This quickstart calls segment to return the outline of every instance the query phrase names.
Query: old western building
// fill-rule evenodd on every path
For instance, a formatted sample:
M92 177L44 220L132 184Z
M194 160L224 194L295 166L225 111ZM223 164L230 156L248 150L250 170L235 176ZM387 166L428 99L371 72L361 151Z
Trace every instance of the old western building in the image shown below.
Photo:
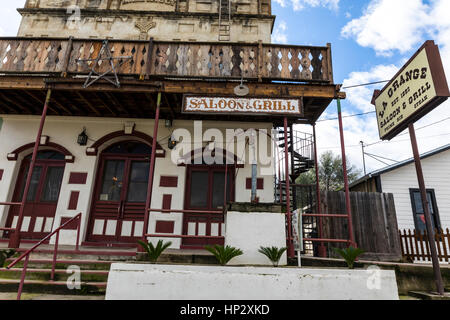
M20 241L36 241L78 215L80 224L61 231L60 243L105 246L136 246L137 239L165 237L173 242L172 248L201 248L208 243L224 243L226 236L226 210L229 202L248 203L271 204L290 201L296 195L285 191L299 174L315 166L313 136L296 132L292 126L297 123L313 125L333 99L346 97L333 80L330 46L277 45L271 43L271 32L275 17L271 15L270 1L169 0L165 1L73 0L28 0L20 12L23 18L17 38L0 38L0 224L2 241L16 247ZM296 208L288 206L285 213L287 243L292 257L293 247L291 212Z

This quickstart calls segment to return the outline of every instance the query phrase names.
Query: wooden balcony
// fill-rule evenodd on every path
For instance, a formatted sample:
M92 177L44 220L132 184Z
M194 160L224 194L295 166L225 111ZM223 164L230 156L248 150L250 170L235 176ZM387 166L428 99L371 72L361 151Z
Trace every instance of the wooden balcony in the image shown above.
M179 42L110 40L109 45L113 57L124 56L131 56L131 59L123 64L118 71L120 76L139 78L147 77L172 78L215 79L241 79L267 81L275 80L280 81L315 83L333 83L330 46L320 47L265 44ZM52 76L61 74L78 75L87 74L90 70L90 64L79 60L96 58L102 46L102 40L40 38L0 38L0 73L9 74L45 74ZM101 72L108 71L106 63L97 70Z
M91 39L29 38L0 38L0 114L40 114L48 87L54 89L48 115L154 118L157 92L163 92L161 111L163 117L175 119L200 119L240 121L261 121L261 118L238 115L190 115L180 112L184 94L212 95L234 95L235 84L243 78L249 88L249 95L257 97L283 97L302 98L304 103L304 115L296 123L314 123L332 101L338 97L345 98L345 93L340 92L340 86L333 84L331 49L329 45L322 47L298 46L266 44L178 42L109 40L108 45L112 52L112 57L131 56L118 69L120 88L102 79L87 88L82 87L94 62L85 60L97 58L104 41ZM109 70L110 64L105 60L94 69L100 74Z

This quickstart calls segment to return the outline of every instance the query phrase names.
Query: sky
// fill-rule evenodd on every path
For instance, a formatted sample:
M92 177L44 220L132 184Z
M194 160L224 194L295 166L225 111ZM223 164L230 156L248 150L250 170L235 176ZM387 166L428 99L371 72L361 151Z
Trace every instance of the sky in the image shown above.
M272 0L272 13L277 16L271 42L298 45L332 45L334 80L343 87L391 79L404 64L426 40L434 40L439 46L446 74L450 77L450 0ZM413 157L408 132L404 132L389 142L382 142L379 138L375 113L371 113L363 116L347 117L343 120L347 156L350 163L362 170L362 153L360 141L365 142L365 152L398 161ZM450 100L435 109L415 124L420 153L426 152L450 143ZM316 125L318 149L320 154L329 150L339 155L340 151L338 120L325 121L337 117L336 103L334 100ZM343 116L375 111L370 103L374 89L382 89L381 85L344 89L348 98L342 101ZM0 36L15 36L20 22L20 16L15 9L24 5L24 0L3 0L0 12ZM378 161L366 156L367 173L395 162L388 160ZM297 126L298 131L312 132L311 126Z

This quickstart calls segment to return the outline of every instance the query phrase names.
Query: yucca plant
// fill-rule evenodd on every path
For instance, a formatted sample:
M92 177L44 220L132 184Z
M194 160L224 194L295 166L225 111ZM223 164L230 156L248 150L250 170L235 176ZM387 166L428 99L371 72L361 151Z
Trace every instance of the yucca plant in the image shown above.
M226 246L226 247L218 245L213 245L215 246L205 246L205 249L212 253L216 258L221 265L224 266L233 258L239 256L243 254L242 250L230 246Z
M138 242L146 251L148 255L150 262L155 263L156 263L161 254L169 247L171 246L172 242L164 242L163 240L159 240L156 246L155 246L150 242L146 242L139 240L138 241Z
M0 268L4 267L5 265L6 260L11 257L15 255L16 253L17 252L13 249L7 249L5 250L0 250Z
M274 267L278 267L279 262L283 254L287 249L286 247L281 248L275 247L262 247L262 245L258 251L266 256L272 263Z
M355 248L351 246L345 249L335 248L332 249L345 260L347 264L349 269L354 269L354 263L358 257L359 256L365 252L365 251L359 248Z

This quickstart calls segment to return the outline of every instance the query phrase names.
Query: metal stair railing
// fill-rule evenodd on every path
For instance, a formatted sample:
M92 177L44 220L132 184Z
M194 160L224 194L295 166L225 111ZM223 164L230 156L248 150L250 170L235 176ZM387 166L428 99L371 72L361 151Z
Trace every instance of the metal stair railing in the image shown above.
M10 264L5 269L10 269L23 259L25 259L22 269L22 272L18 289L17 300L20 300L26 275L30 254L37 248L42 244L48 240L54 235L56 234L56 239L53 251L53 257L51 275L50 280L53 281L54 280L56 265L56 260L58 252L58 247L60 231L77 219L77 233L75 251L79 251L79 243L80 233L81 219L82 213L79 213L74 217L67 221L61 225L56 229L41 240L31 248L27 250Z

